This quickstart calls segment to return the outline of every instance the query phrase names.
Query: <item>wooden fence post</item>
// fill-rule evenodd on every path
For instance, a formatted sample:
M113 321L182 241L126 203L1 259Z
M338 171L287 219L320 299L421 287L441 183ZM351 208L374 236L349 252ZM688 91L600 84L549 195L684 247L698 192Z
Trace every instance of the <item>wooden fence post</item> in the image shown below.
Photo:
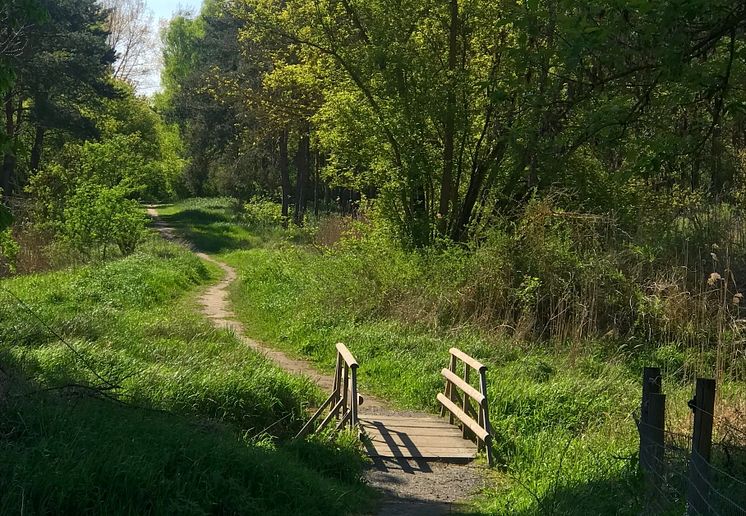
M662 384L660 369L645 367L643 373L643 382L639 432L640 440L639 455L641 468L648 473L660 472L663 459L665 415L665 395L661 394Z
M698 515L706 515L711 513L709 501L710 481L710 470L709 465L711 453L714 407L716 384L714 379L697 378L695 395L694 399L690 402L690 406L694 412L694 422L692 440L692 446L689 469L687 500L687 514L691 516Z

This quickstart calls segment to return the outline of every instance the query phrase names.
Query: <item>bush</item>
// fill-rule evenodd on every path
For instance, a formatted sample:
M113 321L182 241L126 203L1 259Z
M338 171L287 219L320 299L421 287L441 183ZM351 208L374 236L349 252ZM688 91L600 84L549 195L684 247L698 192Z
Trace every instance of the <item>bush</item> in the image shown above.
M265 199L255 198L244 205L244 211L243 216L245 221L250 225L255 227L264 228L278 225L284 222L281 211L281 206L277 203Z
M0 230L0 277L9 273L14 272L16 258L19 251L19 247L17 243L14 239L10 228L4 230Z
M131 254L144 235L146 219L137 202L126 198L126 191L121 187L108 188L91 182L80 185L68 201L64 211L63 231L66 239L76 248L87 255L93 251L105 260L109 244L116 244L123 255Z
M19 249L17 242L14 240L11 229L13 218L9 209L0 202L0 276L13 272L15 267L15 262Z

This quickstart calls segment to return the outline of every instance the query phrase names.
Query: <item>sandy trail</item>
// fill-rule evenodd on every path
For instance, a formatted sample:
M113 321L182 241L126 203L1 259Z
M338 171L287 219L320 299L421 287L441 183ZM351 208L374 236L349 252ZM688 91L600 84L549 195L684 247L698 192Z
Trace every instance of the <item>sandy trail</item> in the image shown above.
M421 516L440 515L459 512L459 501L467 499L484 486L483 468L472 464L455 464L421 460L393 459L376 459L366 474L366 480L384 496L378 514L382 516L396 515L411 516ZM237 319L231 307L229 296L229 288L238 277L234 268L201 252L194 252L198 257L223 269L224 275L219 282L211 286L200 295L199 302L202 312L216 327L229 329L244 343L267 357L288 372L307 376L326 392L330 392L333 385L333 377L319 371L310 362L292 357L246 336L245 328ZM360 411L369 414L386 414L408 416L416 413L394 410L383 400L363 393L364 402ZM155 207L148 207L147 212L153 220L153 226L165 239L172 240L177 238L176 231L160 219Z

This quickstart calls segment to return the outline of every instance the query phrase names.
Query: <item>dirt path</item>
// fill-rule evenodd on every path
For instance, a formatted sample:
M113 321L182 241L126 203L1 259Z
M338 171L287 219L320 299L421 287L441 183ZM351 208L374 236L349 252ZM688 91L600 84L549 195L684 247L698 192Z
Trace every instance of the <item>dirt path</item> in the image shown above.
M483 469L472 464L453 464L421 460L393 459L376 459L366 474L367 481L384 495L378 514L382 516L394 515L413 516L439 515L459 512L459 500L467 499L483 486ZM245 327L237 321L230 304L229 289L238 276L232 267L201 252L196 252L197 256L221 268L224 272L223 278L200 295L199 302L202 312L217 327L230 329L241 341L269 358L286 371L307 376L325 391L331 391L334 378L318 371L310 362L294 358L246 336ZM413 413L394 410L383 400L363 394L364 400L363 407L366 414L379 413L395 415L409 415ZM176 238L176 231L158 218L157 210L153 207L148 207L148 214L153 220L153 226L165 239L172 240Z

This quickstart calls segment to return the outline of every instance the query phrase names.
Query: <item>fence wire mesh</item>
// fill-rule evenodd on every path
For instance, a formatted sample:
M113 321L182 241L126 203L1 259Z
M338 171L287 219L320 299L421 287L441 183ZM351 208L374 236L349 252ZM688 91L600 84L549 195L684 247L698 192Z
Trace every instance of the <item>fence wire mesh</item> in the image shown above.
M692 448L692 435L673 432L652 426L636 418L641 440L640 456L645 478L645 494L644 513L666 515L683 514L709 516L746 516L746 448L733 438L733 431L742 432L739 428L721 419L717 434L725 437L713 443L709 461ZM663 444L653 443L644 437L647 429L663 433Z

